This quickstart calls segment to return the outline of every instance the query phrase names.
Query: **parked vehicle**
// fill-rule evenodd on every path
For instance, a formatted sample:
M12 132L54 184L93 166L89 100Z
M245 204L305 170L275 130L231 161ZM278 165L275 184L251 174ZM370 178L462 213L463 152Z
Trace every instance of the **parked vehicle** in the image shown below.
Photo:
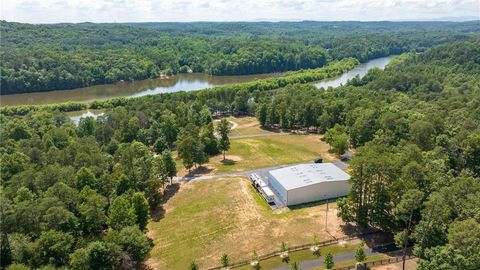
M254 182L258 180L259 179L261 179L258 174L254 173L252 173L249 178L250 178L251 181Z
M249 178L250 178L251 182L254 187L266 201L270 204L274 203L274 194L273 192L268 186L265 182L258 174L252 173Z
M259 191L262 196L266 201L268 204L274 203L274 194L272 190L267 186L263 186L265 187L260 187Z

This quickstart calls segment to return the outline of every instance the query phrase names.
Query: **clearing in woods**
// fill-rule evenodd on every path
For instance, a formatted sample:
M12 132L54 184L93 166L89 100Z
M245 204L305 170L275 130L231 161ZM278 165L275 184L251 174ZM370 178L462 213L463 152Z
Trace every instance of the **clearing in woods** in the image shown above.
M322 136L313 134L305 135L297 135L277 133L272 131L261 129L256 118L252 117L245 117L237 118L229 117L228 120L237 123L236 128L231 130L230 137L232 137L230 150L226 152L226 159L224 162L221 154L209 158L211 160L201 168L193 171L194 174L210 174L229 173L273 166L305 162L309 162L318 157L323 157L325 162L331 162L338 161L337 157L328 151L330 148L328 144L320 140ZM176 161L179 176L184 176L186 171L182 164L181 160L177 158Z
M280 135L280 136L246 137L231 140L231 149L227 151L227 155L237 157L237 160L226 159L226 161L222 161L222 155L212 157L208 165L214 168L215 173L222 173L235 172L273 166L298 163L303 162L310 162L318 157L323 157L326 162L330 162L338 160L334 155L328 153L329 147L326 143L320 140L321 136L317 135Z
M254 249L260 255L278 250L282 241L290 245L310 243L315 232L320 241L333 238L325 230L325 205L319 205L291 210L278 214L272 213L270 208L254 190L245 178L233 177L209 181L194 181L186 183L181 183L179 191L163 205L164 216L149 223L149 236L153 238L155 244L146 263L156 269L186 269L194 259L202 268L219 265L220 255L227 252L232 262L250 258ZM335 203L330 203L328 217L328 231L337 238L345 235L339 226L343 224L336 216L337 211Z
M251 135L262 134L275 134L278 132L275 132L261 128L259 123L257 119L255 117L249 116L245 116L247 117L228 117L227 120L232 123L234 123L237 125L232 126L231 133L230 131L230 136L234 137L239 136Z

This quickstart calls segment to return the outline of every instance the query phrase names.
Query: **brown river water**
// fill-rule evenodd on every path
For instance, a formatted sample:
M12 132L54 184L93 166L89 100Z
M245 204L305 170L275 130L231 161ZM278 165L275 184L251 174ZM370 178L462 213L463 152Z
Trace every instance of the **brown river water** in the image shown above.
M199 90L229 84L246 82L269 77L281 76L281 73L233 76L216 76L200 73L192 73L188 74L180 74L166 78L150 79L138 81L103 85L97 85L88 87L65 90L60 90L19 94L5 95L0 96L0 102L1 106L14 105L28 105L43 104L60 103L72 101L81 102L89 102L95 100L103 100L118 97L134 97L171 92Z
M103 100L118 97L135 97L156 94L183 91L189 91L198 90L235 83L239 83L251 81L258 79L281 76L283 73L260 74L254 75L228 76L216 76L200 73L192 73L190 74L180 74L164 79L150 79L138 81L104 85L99 85L75 89L7 95L0 95L0 102L1 106L16 105L29 105L59 103L72 101L81 102L87 102L95 100ZM357 75L363 76L370 69L376 67L383 69L390 61L395 56L389 56L371 60L358 66L336 78L329 79L314 83L318 88L323 87L337 87L351 79Z

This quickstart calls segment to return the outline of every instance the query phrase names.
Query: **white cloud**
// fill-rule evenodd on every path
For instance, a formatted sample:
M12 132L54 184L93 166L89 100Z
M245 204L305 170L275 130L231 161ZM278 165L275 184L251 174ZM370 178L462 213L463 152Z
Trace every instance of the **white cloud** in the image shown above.
M85 21L102 22L167 21L196 21L200 20L221 21L255 20L259 19L282 20L391 20L414 19L428 19L442 17L451 17L472 16L480 18L480 0L157 0L153 1L143 0L6 0L1 3L0 19L11 21L42 23L63 22L81 22Z

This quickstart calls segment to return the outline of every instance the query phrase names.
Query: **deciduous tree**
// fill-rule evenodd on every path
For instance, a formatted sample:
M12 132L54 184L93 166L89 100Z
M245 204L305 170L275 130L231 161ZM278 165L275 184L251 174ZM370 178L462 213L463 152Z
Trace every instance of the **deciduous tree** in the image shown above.
M223 160L225 160L225 152L229 150L230 148L230 143L228 135L230 131L230 125L227 119L223 118L220 122L217 128L217 131L220 137L218 145L218 147L222 152L223 150Z

